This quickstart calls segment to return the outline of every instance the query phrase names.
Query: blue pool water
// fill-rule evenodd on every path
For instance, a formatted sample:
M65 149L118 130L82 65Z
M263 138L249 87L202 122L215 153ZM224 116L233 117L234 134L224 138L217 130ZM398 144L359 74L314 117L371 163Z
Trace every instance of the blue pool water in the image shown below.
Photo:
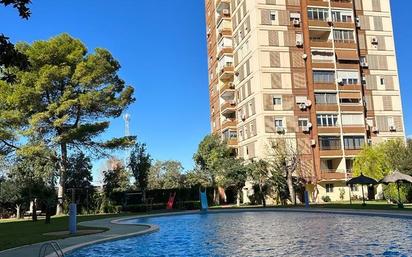
M160 226L160 231L151 234L90 246L74 252L68 257L124 257L147 256L412 256L412 220L377 217L334 214L326 214L287 212L238 212L234 213L215 213L146 218L128 221L132 223L148 223Z

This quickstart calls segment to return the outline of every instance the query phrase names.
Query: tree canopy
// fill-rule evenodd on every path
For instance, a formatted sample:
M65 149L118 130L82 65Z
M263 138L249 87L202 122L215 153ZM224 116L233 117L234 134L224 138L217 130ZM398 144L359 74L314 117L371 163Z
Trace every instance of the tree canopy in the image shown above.
M16 82L12 84L0 81L0 139L3 144L3 149L15 148L19 154L31 155L46 149L52 149L59 164L60 175L58 215L62 210L62 201L67 167L68 149L89 151L93 155L104 154L107 149L129 146L133 143L134 137L113 138L102 142L98 136L107 130L110 124L110 119L119 117L125 109L134 101L133 94L133 87L129 86L118 76L120 65L106 49L98 48L92 53L88 53L86 46L79 40L72 37L67 34L62 34L48 40L42 41L36 41L32 44L21 43L16 46L17 50L26 56L31 64L27 70L15 70ZM26 137L29 143L22 146L16 144L16 139L20 136Z

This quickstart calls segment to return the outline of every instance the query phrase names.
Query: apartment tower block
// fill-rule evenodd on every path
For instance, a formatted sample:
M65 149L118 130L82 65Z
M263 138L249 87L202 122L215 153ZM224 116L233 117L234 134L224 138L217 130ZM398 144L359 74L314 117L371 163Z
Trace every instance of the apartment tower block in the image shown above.
M207 39L209 66L209 85L212 132L219 133L237 152L238 156L245 159L266 158L269 141L278 138L287 138L293 140L300 154L301 177L306 181L308 191L319 191L319 196L328 195L333 200L339 200L341 191L346 189L345 200L349 197L345 183L352 175L353 160L364 144L375 144L391 138L405 138L399 82L389 0L206 0Z

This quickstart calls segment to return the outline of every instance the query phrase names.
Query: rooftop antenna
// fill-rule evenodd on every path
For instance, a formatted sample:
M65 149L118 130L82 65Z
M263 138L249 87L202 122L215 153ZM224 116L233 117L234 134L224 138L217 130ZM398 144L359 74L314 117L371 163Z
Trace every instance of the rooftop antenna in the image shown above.
M125 136L128 137L130 136L130 125L131 115L128 113L126 113L123 117L125 124ZM130 151L128 150L126 150L124 158L124 163L127 168L129 164L129 157Z

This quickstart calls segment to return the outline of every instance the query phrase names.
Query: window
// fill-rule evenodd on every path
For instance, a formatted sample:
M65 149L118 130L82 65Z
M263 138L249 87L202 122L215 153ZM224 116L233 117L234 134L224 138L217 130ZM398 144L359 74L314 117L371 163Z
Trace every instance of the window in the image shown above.
M282 98L280 97L273 97L273 105L282 105Z
M340 98L340 103L345 104L359 104L361 101L361 99L359 98Z
M350 188L352 192L357 192L358 190L358 186L353 184L352 185L351 183Z
M342 114L342 125L345 126L354 126L352 125L359 126L363 126L364 124L364 118L363 114Z
M334 184L327 184L325 185L326 187L326 192L329 193L333 193L334 189Z
M354 161L354 159L346 159L346 167L347 173L352 173L353 169Z
M334 136L320 136L319 139L320 149L323 150L340 150L341 148L341 142L340 137Z
M333 127L338 125L338 115L336 114L318 114L317 116L317 120L318 126L323 127Z
M336 11L332 11L332 18L334 22L352 22L352 16L350 12L346 12Z
M271 11L270 13L270 17L271 21L275 21L276 19L276 11Z
M307 127L307 126L309 122L307 118L299 118L298 121L298 125L300 128L304 128Z
M317 104L337 104L337 100L336 93L315 93L315 100Z
M335 72L333 71L313 71L313 75L314 83L335 83Z
M283 127L283 119L275 119L275 128L282 127Z
M360 150L364 144L365 142L364 136L348 136L344 137L344 145L346 150Z
M352 30L334 30L334 39L336 42L347 43L353 43L354 41L354 31Z
M338 78L344 86L345 85L355 85L359 83L359 73L356 71L338 71Z
M385 85L385 79L381 77L380 79L380 83L381 85Z
M318 20L327 21L329 15L328 10L329 9L319 8L308 8L308 16L309 20Z

